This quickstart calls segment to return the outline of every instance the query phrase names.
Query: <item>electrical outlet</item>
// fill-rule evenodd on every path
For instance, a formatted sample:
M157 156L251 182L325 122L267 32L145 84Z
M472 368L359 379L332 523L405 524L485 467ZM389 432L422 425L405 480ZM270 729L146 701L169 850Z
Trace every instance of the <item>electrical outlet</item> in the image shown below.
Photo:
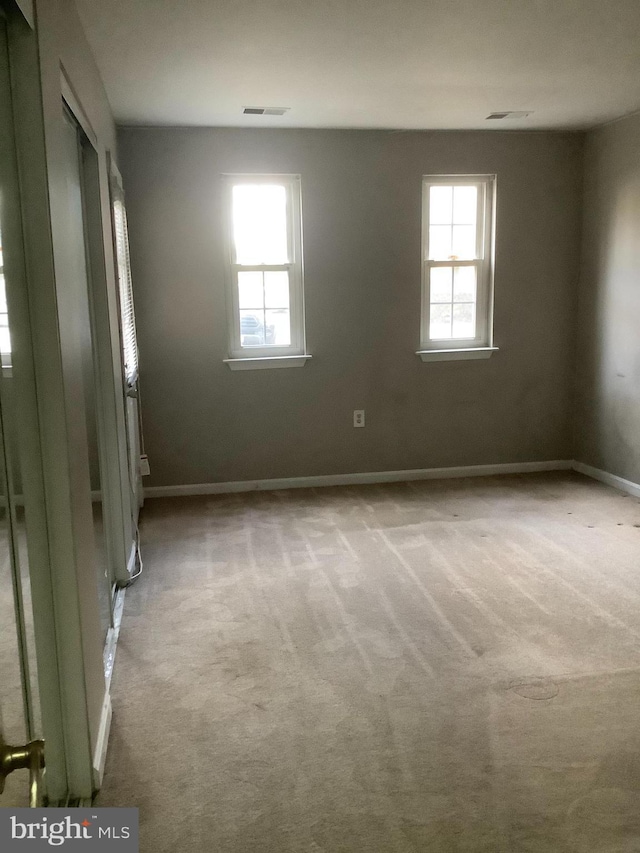
M353 427L365 427L365 410L354 410L353 415Z
M150 468L148 456L146 454L140 456L140 472L142 476L146 476L150 475Z

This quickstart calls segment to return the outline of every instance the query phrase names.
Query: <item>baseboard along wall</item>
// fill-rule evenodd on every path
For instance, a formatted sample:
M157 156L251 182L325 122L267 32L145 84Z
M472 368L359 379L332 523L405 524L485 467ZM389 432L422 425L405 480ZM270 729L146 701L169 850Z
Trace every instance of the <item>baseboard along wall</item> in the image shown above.
M569 470L574 470L631 495L640 497L640 485L633 482L575 460L547 460L541 461L465 466L374 472L365 472L285 478L147 487L144 491L145 498L208 495L253 491L262 491L347 485L356 485L424 480L430 480Z
M572 464L572 469L635 497L640 497L640 484L634 482L575 460Z
M145 497L151 498L156 497L189 496L252 491L262 491L331 486L372 484L421 480L444 479L551 471L572 469L574 463L570 460L551 460L543 461L466 466L374 472L362 472L302 477L269 479L151 487L145 489Z

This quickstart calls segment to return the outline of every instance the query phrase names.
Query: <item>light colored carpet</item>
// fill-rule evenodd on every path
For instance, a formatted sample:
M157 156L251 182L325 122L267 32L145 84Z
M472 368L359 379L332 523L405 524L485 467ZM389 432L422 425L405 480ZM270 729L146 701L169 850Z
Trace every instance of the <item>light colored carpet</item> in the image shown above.
M97 804L141 807L141 851L205 853L388 853L458 851L495 853L632 852L640 848L640 502L574 474L551 474L148 501L143 513L144 575L128 593L113 687L114 721L105 784Z

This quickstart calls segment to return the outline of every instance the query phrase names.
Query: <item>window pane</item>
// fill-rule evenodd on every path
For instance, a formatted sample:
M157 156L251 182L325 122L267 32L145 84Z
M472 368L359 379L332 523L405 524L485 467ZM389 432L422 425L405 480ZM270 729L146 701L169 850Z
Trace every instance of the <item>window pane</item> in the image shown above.
M10 332L7 324L8 320L7 317L3 317L0 326L0 353L2 356L11 354L11 347Z
M8 311L7 305L5 280L4 275L0 272L0 312L4 314Z
M452 300L452 267L435 267L430 270L430 303L450 303Z
M429 227L429 258L437 260L448 259L452 253L451 246L451 226L434 225Z
M453 302L476 302L476 276L477 272L475 267L455 267L453 273Z
M237 264L280 264L289 262L287 244L287 209L286 188L281 185L259 184L240 184L233 187L232 195L233 215L233 232Z
M265 312L266 318L266 327L265 336L267 345L282 346L289 346L291 342L290 321L290 313L288 309L282 309L268 310Z
M240 309L262 309L264 305L263 273L255 271L238 273L239 305Z
M438 304L430 306L430 340L445 339L451 339L452 306L449 304Z
M452 224L453 186L431 186L429 200L429 224Z
M474 226L462 225L454 225L453 230L452 254L459 259L472 259L476 257L476 230Z
M266 344L265 337L264 311L252 311L240 310L240 319L241 343L242 347L263 346Z
M475 229L477 216L477 186L455 186L453 196L453 222L456 224L463 224L472 225Z
M6 287L4 275L3 256L2 244L0 242L0 359L1 365L7 367L11 366L11 343L8 319L8 313L6 293Z
M475 303L458 303L453 306L453 338L475 338Z
M265 303L266 308L289 308L289 274L285 271L273 271L264 273L264 279Z

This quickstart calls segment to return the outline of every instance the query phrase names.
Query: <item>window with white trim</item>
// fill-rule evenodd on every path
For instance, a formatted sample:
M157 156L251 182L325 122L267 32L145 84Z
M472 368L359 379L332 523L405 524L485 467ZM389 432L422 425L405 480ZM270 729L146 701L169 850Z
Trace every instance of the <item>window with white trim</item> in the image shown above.
M421 351L449 353L492 349L493 228L495 176L424 176L423 181L423 257L421 327Z
M230 355L229 362L246 359L279 360L287 361L287 357L305 356L301 206L301 181L299 175L265 174L225 175L229 252L228 287ZM287 366L275 363L264 366Z

